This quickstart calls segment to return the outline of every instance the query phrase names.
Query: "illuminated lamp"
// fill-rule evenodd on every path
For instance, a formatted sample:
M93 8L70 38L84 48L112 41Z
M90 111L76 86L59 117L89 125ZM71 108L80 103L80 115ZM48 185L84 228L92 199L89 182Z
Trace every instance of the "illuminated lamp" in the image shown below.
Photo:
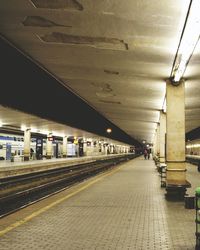
M112 131L112 129L111 128L107 128L106 131L107 133L111 133Z
M192 0L190 4L188 14L186 19L185 24L181 37L180 41L172 69L171 76L172 84L175 85L179 85L179 82L185 71L187 65L190 59L199 40L200 34L200 14L199 16L200 8L200 1L198 0Z

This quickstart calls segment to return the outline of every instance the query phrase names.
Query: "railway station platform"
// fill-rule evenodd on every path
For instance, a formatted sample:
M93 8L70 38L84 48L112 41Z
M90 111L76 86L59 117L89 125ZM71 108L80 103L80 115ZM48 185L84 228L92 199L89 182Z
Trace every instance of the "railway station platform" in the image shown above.
M103 160L108 159L115 158L125 155L123 154L111 154L109 155L105 155L89 156L77 157L61 158L55 159L57 158L50 159L34 160L30 161L16 162L4 161L0 161L0 178L3 177L12 176L21 174L25 174L35 172L42 171L50 169L63 167L70 166L87 163L94 162L98 160Z
M144 160L142 156L122 164L112 170L87 180L60 193L21 210L0 220L0 250L20 250L25 249L38 250L42 249L47 250L115 250L192 250L195 246L195 209L185 209L183 202L167 201L164 196L165 190L160 187L160 178L152 160ZM193 182L198 183L199 174L194 166L188 164L188 169L189 179L193 186Z

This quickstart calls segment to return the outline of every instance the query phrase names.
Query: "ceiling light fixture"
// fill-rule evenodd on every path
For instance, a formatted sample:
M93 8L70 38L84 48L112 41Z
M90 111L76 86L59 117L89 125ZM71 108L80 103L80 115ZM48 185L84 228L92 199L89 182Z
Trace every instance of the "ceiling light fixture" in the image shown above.
M31 127L31 132L33 133L37 133L38 131L38 129L36 128Z
M200 14L199 16L200 8L200 1L198 0L191 0L187 16L182 34L174 62L171 75L173 85L178 85L180 80L184 73L187 65L189 61L198 42L200 35Z
M107 133L111 133L112 131L112 129L111 128L107 128L106 131Z
M27 129L26 125L21 125L21 131L26 131Z
M166 96L165 96L162 108L162 110L165 114L166 112Z

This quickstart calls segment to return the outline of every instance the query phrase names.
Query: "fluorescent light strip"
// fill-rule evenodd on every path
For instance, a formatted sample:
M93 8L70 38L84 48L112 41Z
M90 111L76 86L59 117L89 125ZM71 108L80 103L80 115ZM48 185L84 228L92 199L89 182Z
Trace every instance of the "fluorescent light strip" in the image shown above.
M177 82L180 80L184 73L187 65L199 39L200 33L200 14L199 16L200 10L200 0L193 0L191 4L187 21L181 41L178 51L177 56L172 73L174 81Z
M200 146L200 144L189 144L191 145L187 145L186 148L199 148Z
M166 112L166 96L165 96L162 108L162 110L165 114Z

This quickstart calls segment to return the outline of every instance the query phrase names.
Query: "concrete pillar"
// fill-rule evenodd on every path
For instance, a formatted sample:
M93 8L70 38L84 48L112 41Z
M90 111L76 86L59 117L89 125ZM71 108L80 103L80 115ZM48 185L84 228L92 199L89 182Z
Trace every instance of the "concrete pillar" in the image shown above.
M173 86L170 81L167 81L167 85L166 91L167 89L166 97L167 113L166 117L167 125L166 144L167 176L167 181L171 180L176 182L181 181L186 181L186 175L185 152L185 85L183 80L178 86Z
M31 131L30 129L26 129L24 132L24 161L29 161L30 157L30 149L31 135Z
M160 154L160 123L158 123L157 126L156 141L156 154L159 158Z
M101 145L101 154L104 154L104 147L102 142Z
M51 133L47 136L46 149L46 159L51 159L52 157L52 134Z
M67 141L68 137L66 136L64 137L63 138L63 157L66 158L67 156Z
M156 129L153 141L153 157L155 157L157 152L157 131Z
M95 153L95 150L94 141L93 139L91 143L91 149L90 147L91 151L91 152L92 157Z
M110 153L113 154L113 145L110 145Z
M83 148L84 157L85 156L87 156L87 139L84 139Z
M166 115L162 110L160 113L160 163L165 163L165 144L166 128Z
M105 155L109 154L108 153L108 147L109 146L105 145Z

